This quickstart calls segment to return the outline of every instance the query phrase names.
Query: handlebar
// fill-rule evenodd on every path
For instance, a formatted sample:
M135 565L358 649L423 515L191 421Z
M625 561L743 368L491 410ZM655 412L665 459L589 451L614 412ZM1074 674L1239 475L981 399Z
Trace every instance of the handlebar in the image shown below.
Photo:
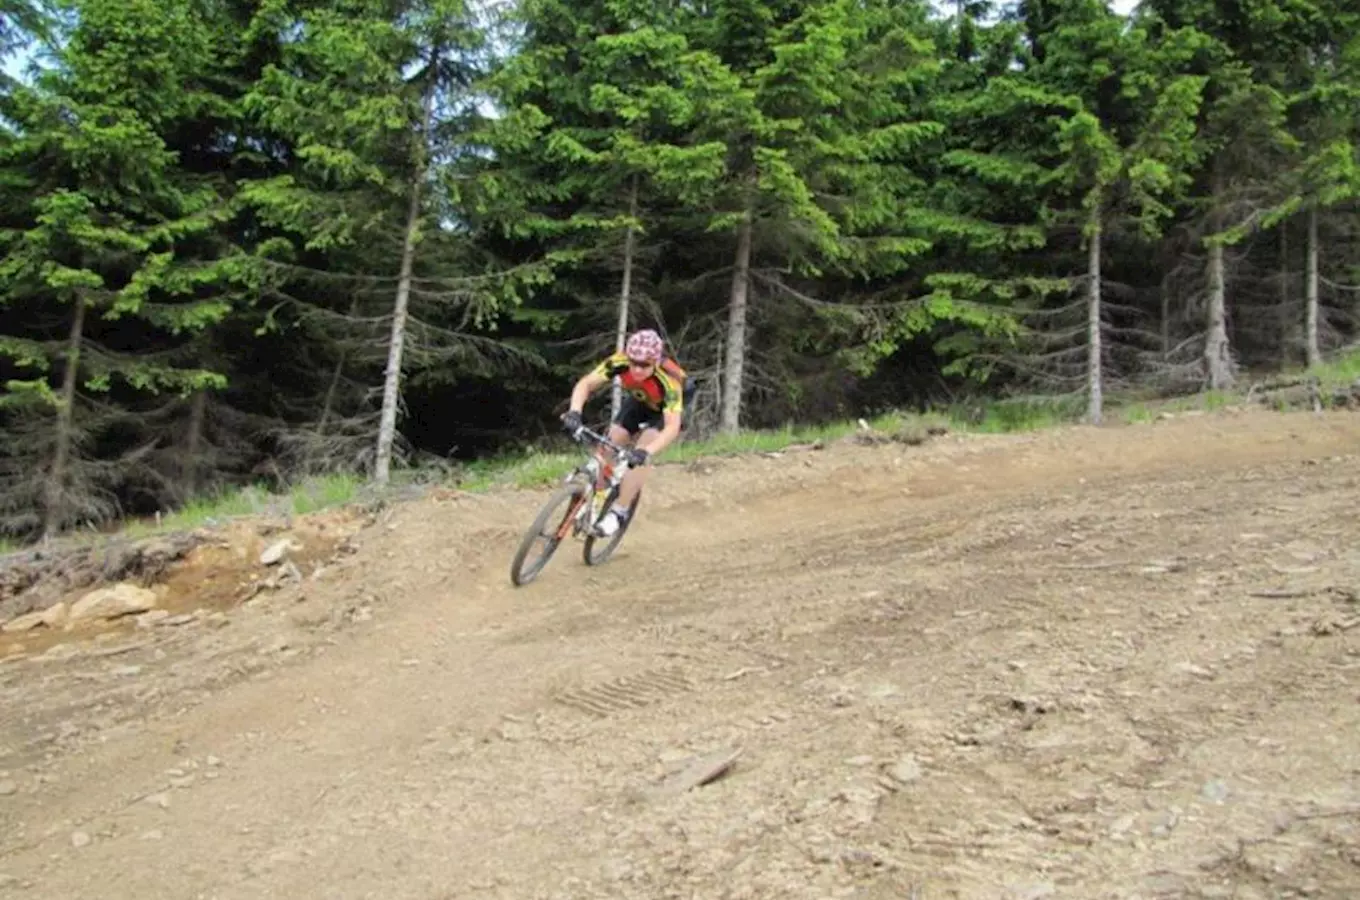
M585 426L582 426L579 433L581 437L588 438L593 442L609 448L616 454L621 454L628 449L613 442L607 437L596 432Z

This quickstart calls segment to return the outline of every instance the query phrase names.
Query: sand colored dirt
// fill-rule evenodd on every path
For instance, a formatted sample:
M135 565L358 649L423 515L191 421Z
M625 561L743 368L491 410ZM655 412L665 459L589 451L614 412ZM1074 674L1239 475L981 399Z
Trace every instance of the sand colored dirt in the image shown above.
M547 490L470 496L446 491L366 516L335 513L284 531L242 524L195 550L157 580L167 616L62 631L39 628L0 637L0 897L45 898L789 898L1243 898L1360 897L1360 416L1241 412L1017 436L940 436L919 447L842 445L659 469L628 536L607 566L588 569L569 543L530 587L510 586L508 560ZM291 534L291 576L257 562L262 548Z

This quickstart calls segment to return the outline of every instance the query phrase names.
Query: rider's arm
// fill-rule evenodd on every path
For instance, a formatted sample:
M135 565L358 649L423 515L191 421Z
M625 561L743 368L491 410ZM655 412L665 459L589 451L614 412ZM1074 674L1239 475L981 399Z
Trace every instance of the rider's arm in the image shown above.
M581 377L576 383L572 391L569 408L579 413L583 410L584 405L592 394L601 387L609 382L616 376L627 370L628 366L627 357L621 353L615 353L603 360L593 369Z
M659 454L680 435L682 417L681 412L668 411L663 412L663 427L657 440L649 449L649 455L654 457Z
M660 453L678 437L681 429L683 410L683 391L679 385L667 378L663 380L663 385L667 388L662 411L663 425L657 440L649 449L650 455L654 456Z
M610 378L599 370L595 369L582 376L576 383L572 391L569 408L578 413L582 411L586 402L593 393L608 382Z

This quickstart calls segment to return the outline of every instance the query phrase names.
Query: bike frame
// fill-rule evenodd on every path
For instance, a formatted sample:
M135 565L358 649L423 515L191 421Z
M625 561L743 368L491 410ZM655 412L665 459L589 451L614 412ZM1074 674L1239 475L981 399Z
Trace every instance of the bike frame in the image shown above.
M620 484L630 467L626 457L627 448L614 443L608 437L583 426L579 434L593 444L605 447L613 453L613 463L606 463L607 472L601 472L599 460L594 453L590 453L587 460L576 468L563 479L566 484L575 479L583 481L588 489L577 503L577 509L565 517L556 535L557 540L564 539L568 533L579 534L589 529L596 498Z

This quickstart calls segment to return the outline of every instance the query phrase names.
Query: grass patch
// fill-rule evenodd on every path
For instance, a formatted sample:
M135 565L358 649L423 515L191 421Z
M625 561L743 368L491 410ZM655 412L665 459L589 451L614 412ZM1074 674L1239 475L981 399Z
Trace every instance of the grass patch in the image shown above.
M1155 413L1162 412L1180 413L1196 410L1208 412L1219 410L1235 404L1240 404L1244 401L1246 394L1244 389L1238 392L1208 390L1192 395L1169 398L1156 404L1155 410L1141 403L1147 411L1149 418Z
M950 417L960 430L994 434L1040 430L1080 421L1086 413L1087 399L1079 394L1055 398L1027 397L993 400L969 408L965 411L953 410Z
M954 431L1007 432L1045 427L1072 420L1070 412L1062 402L1030 400L1021 402L997 402L921 414L890 412L867 421L876 432L891 434L914 428L923 434L931 426L942 426ZM787 425L781 428L743 431L735 435L721 434L701 440L683 440L667 449L661 458L661 464L681 464L707 457L735 456L780 451L793 446L836 441L860 430L859 420L821 425ZM537 488L563 478L584 458L585 450L572 448L556 452L531 452L470 463L456 483L460 490L476 493L494 488Z
M1347 387L1360 380L1360 347L1355 347L1343 352L1335 358L1312 368L1307 373L1317 376L1323 389Z
M354 500L365 483L360 477L349 475L332 475L307 479L285 493L274 493L255 485L227 490L193 499L179 509L161 517L158 524L155 519L140 519L125 526L122 530L127 536L138 537L167 532L190 530L208 525L220 524L233 518L257 515L302 515L347 504Z
M302 515L353 503L370 490L365 480L352 474L310 478L280 494L255 484L195 498L168 514L125 521L120 528L104 530L88 538L97 540L118 536L136 539L159 534L219 525L238 517ZM944 410L921 413L889 412L867 421L876 432L895 435L909 429L924 435L928 428L941 425L953 431L999 433L1048 427L1077 419L1084 408L1082 399L1029 398L961 404ZM719 457L778 451L797 445L836 441L860 430L858 420L821 425L789 425L776 429L742 431L735 435L720 434L703 440L684 440L668 449L661 459L663 464L687 463L703 457ZM534 451L475 461L461 467L455 482L460 490L476 493L496 488L538 489L562 478L582 460L584 449L564 445L560 451ZM0 553L22 549L22 543L0 539ZM401 484L413 479L406 473L394 473L394 483ZM80 541L83 535L73 531L65 536Z
M196 498L158 520L146 518L127 522L116 533L133 538L216 525L235 518L259 515L303 515L356 502L372 490L364 479L350 474L307 479L283 493L273 493L258 485L225 490L217 494ZM926 433L931 427L943 427L955 432L996 434L1040 430L1082 421L1087 410L1084 394L1056 397L1025 397L961 402L925 413L889 412L867 421L880 434ZM432 471L393 473L396 486L411 481L453 481L460 490L475 493L497 488L530 489L543 487L566 476L584 457L584 449L563 442L560 450L530 451L459 465L455 479L428 478ZM823 425L789 425L776 429L742 431L735 435L719 434L703 440L684 439L666 451L661 463L688 463L697 459L779 451L796 445L837 441L860 430L857 420ZM1106 406L1107 418L1132 423L1152 420L1160 411L1214 410L1238 401L1233 393L1207 392L1158 402L1141 399L1122 406L1114 396ZM1316 370L1325 384L1349 384L1360 377L1360 352L1359 348ZM0 554L22 548L21 544L0 537Z
M1324 398L1335 392L1344 392L1360 379L1360 346L1341 353L1331 360L1309 369L1295 367L1281 372L1261 372L1244 375L1235 389L1228 391L1206 390L1193 394L1156 399L1141 399L1124 402L1112 397L1106 411L1130 424L1150 421L1161 413L1179 414L1194 411L1211 412L1234 406L1246 405L1253 386L1266 385L1267 394L1256 401L1283 413L1291 408L1291 401L1278 397L1272 398L1268 391L1272 384L1283 382L1288 387L1291 381L1314 377Z
M585 457L586 448L557 452L535 452L477 461L468 465L458 483L460 489L471 492L477 492L496 487L533 488L563 478ZM839 424L834 426L812 427L787 426L779 430L748 431L733 435L719 435L700 441L682 440L668 448L660 459L664 463L683 463L707 456L727 456L780 450L793 445L833 439L853 431L858 426L851 424Z
M1126 424L1133 424L1149 422L1154 419L1155 414L1148 404L1140 401L1131 404L1121 409L1118 414Z

